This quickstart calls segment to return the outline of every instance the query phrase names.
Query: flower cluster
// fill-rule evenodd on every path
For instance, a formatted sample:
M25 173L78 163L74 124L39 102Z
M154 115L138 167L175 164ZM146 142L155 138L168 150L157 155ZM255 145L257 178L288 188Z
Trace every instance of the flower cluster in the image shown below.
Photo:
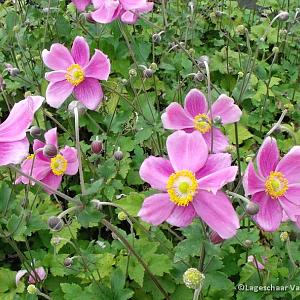
M94 7L94 11L90 14L93 21L104 24L109 23L119 18L123 23L132 24L136 23L139 15L152 11L154 3L146 0L85 0L72 0L72 1L79 11L84 11L88 5L92 3Z

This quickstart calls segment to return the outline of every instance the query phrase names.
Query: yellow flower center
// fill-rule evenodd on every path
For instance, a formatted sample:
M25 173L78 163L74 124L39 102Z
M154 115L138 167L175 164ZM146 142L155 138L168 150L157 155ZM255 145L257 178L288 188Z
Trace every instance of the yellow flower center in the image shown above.
M277 172L271 171L265 183L265 190L268 195L272 198L277 198L284 195L285 193L288 189L288 181L281 172Z
M64 174L67 168L68 163L67 160L61 155L59 154L52 158L51 159L50 167L54 175L60 176Z
M167 182L166 188L172 202L173 201L176 205L181 206L186 206L192 201L194 196L197 191L198 187L198 183L196 179L194 174L190 171L186 170L182 170L172 174L169 178Z
M76 86L78 85L84 80L85 76L84 70L82 69L80 65L76 64L72 64L67 70L67 72L65 76L66 80L74 86Z
M34 158L34 154L29 154L31 155L28 155L26 159L29 160L33 160Z
M194 125L195 129L202 133L202 134L207 132L210 131L211 127L211 121L209 117L205 114L198 114L198 115L194 117Z

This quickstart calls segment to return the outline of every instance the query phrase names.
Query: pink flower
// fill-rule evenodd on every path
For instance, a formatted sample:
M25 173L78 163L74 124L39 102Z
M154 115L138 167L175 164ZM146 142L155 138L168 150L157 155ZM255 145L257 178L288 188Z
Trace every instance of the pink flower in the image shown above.
M45 269L42 267L37 267L39 268L35 268L35 270L30 272L29 274L28 283L33 284L35 284L44 280L47 276ZM19 283L21 278L29 272L26 270L21 270L17 272L15 280L16 280L16 286Z
M210 150L211 147L211 130L213 129L213 152L217 153L225 151L225 150L228 145L228 139L219 128L212 128L212 122L216 117L220 119L222 125L233 123L239 121L242 113L238 106L234 104L234 100L231 98L223 94L212 104L212 112L208 112L208 105L205 97L203 93L196 89L192 89L186 96L185 101L184 108L179 104L174 102L167 107L166 111L162 116L163 125L165 129L178 130L184 130L190 132L197 130L202 134ZM211 115L212 113L212 120L211 121Z
M259 269L260 270L264 270L265 268L265 266L261 263L252 255L248 256L248 257L247 261L253 264L254 267ZM265 264L266 260L263 256L262 258L262 259Z
M220 189L226 184L234 180L237 172L237 167L231 166L231 155L223 153L208 155L208 148L201 134L197 130L192 133L187 133L183 131L177 131L168 137L167 142L167 148L169 160L159 157L155 157L151 156L144 161L140 169L140 175L143 180L150 184L152 188L156 189L162 192L146 198L138 215L145 221L154 225L158 225L165 221L172 225L181 227L189 225L197 215L224 239L234 236L239 225L239 220L235 212L231 203L227 197Z
M256 160L258 173L254 170L253 162L250 162L245 172L243 183L246 195L252 195L252 201L259 205L259 212L254 216L254 220L266 231L275 231L280 225L283 219L288 218L297 223L297 218L300 214L300 146L295 146L280 160L279 152L275 138L267 137L258 152Z
M91 15L93 19L97 22L102 23L109 23L113 21L118 18L120 18L122 22L130 24L134 24L137 20L140 14L150 12L153 8L154 3L146 0L92 0L95 10Z
M45 77L50 83L47 88L46 95L46 100L49 105L56 108L60 107L67 98L74 92L74 96L88 108L93 110L97 108L103 97L102 89L99 80L107 80L110 73L110 61L104 53L96 49L94 54L91 59L89 47L86 41L83 37L76 37L75 39L70 53L66 47L57 43L52 45L49 51L45 49L42 53L42 57L45 65L55 71L46 73Z
M79 11L84 11L86 8L91 2L91 0L72 0L73 3Z
M29 143L27 138L26 133L33 120L35 112L39 109L43 102L44 98L39 96L31 96L15 104L10 113L8 117L0 126L0 166L4 165L13 164L17 164L21 162L28 154L29 148Z
M61 183L64 174L71 175L75 175L78 171L78 164L77 151L75 148L67 146L60 150L56 156L52 158L49 158L44 155L42 151L45 145L53 145L58 148L57 139L57 129L53 128L45 133L45 139L46 143L44 143L38 140L34 140L33 149L35 154L28 156L26 160L23 162L21 167L23 172L29 175L30 173L36 179L42 182L56 190L58 189ZM17 179L16 183L21 183L28 184L29 180L27 177L21 176ZM52 192L46 189L46 190L50 195Z

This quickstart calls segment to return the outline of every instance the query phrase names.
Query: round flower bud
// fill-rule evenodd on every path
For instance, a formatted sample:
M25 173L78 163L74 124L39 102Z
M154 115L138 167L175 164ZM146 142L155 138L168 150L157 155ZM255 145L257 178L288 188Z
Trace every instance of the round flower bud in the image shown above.
M122 85L126 86L128 84L128 80L124 78L124 79L121 80Z
M249 202L246 207L246 213L249 215L256 215L259 211L259 206L257 204L253 202Z
M219 244L223 242L225 240L221 238L217 232L213 231L212 231L209 237L211 242L214 244Z
M114 158L118 161L121 161L122 160L124 156L122 150L121 152L119 148L114 154Z
M209 63L209 57L205 55L204 55L200 57L197 61L199 67L201 68L205 68L205 61L208 65Z
M159 43L161 40L161 35L159 34L153 34L152 39L153 42L155 43Z
M189 288L193 289L197 289L200 288L205 278L204 274L201 273L198 269L194 268L188 268L183 275L183 281L185 285Z
M279 53L279 48L277 47L273 47L272 51L275 55L275 53Z
M95 140L97 141L93 141L91 145L91 149L94 154L98 154L101 153L103 149L103 145L101 141Z
M235 31L238 35L242 35L245 34L246 30L246 27L243 25L238 25L235 30Z
M100 201L96 199L92 199L94 200L91 200L91 202L95 209L100 210L102 210L102 205Z
M280 238L282 242L284 242L288 240L289 236L288 232L284 231L286 232L282 232L280 235Z
M64 224L61 218L55 217L57 216L53 216L48 219L48 225L51 230L55 231L59 231L63 228Z
M27 287L27 292L32 295L33 295L37 294L38 290L35 285L31 284Z
M121 221L125 221L127 218L127 214L124 212L122 211L118 213L118 219Z
M37 138L41 135L41 131L39 127L35 126L32 126L30 129L30 134L33 138Z
M68 106L68 110L71 115L74 116L74 109L77 108L78 112L79 117L80 116L85 114L86 110L86 109L85 105L78 101L72 101Z
M155 63L151 63L150 68L151 70L156 71L158 68L157 64Z
M203 81L205 77L201 72L197 72L194 76L194 81L199 82Z
M9 72L12 77L19 75L20 72L18 68L12 68Z
M64 261L64 265L66 268L70 268L71 267L73 263L73 259L69 257L67 257Z
M43 155L49 158L52 158L56 156L58 152L58 151L57 147L51 144L48 144L44 146L43 151Z
M250 240L245 240L243 244L244 247L247 248L251 248L253 244L254 243Z
M143 72L144 77L147 78L151 78L153 76L154 72L152 69L148 68L147 70L146 68Z
M214 125L220 126L221 124L222 126L222 120L221 116L217 116L215 117L214 117L213 121Z
M278 17L279 20L282 21L287 21L289 18L289 13L285 11L284 11L280 13Z
M294 105L292 103L288 103L284 105L284 108L291 112L295 111L294 110Z
M136 77L137 75L137 71L134 69L130 69L129 72L129 76L132 77Z
M239 78L243 78L244 77L244 73L240 71L239 73L238 71L238 76Z

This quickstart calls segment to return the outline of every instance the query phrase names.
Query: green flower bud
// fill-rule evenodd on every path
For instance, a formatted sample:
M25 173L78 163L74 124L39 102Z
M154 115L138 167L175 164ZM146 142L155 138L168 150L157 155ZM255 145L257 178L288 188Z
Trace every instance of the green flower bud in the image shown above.
M198 269L194 268L188 268L183 275L183 281L185 285L189 288L193 289L197 289L200 288L203 283L203 281L205 278L204 274L199 271Z
M27 287L27 291L29 294L36 295L38 291L38 290L35 285L31 284Z
M127 214L124 212L122 211L118 213L118 219L121 221L125 221L127 218Z
M282 242L284 242L288 240L289 236L288 232L284 231L286 232L282 232L280 235L280 238Z
M132 77L136 77L137 75L137 71L134 69L130 69L129 72L129 76Z

